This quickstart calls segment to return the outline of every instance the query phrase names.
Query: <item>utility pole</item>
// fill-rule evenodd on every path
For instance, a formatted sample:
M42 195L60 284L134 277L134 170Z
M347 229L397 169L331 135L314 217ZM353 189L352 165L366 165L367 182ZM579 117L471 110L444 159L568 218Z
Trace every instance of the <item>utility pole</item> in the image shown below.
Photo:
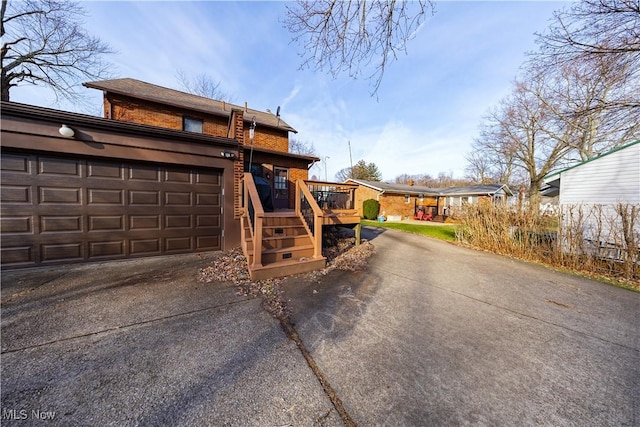
M352 178L353 178L353 164L352 157L351 144L349 139L348 142L349 151L350 159L350 168L349 177Z
M328 182L328 178L327 163L327 159L331 158L329 156L325 156L323 159L325 172L325 182Z

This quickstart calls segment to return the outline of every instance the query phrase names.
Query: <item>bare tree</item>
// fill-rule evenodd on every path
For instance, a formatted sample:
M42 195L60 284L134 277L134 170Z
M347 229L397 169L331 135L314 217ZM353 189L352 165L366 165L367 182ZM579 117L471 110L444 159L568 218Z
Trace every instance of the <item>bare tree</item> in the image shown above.
M527 174L531 205L535 207L543 177L555 168L565 166L576 160L585 160L640 136L640 3L636 0L582 0L556 13L548 31L538 36L539 51L533 52L512 92L486 119L479 138L474 141L474 151L467 157L469 174L479 178L494 177L505 173L511 183L520 170Z
M398 53L406 51L407 42L412 38L421 25L426 14L434 10L431 0L406 1L386 0L371 1L359 0L346 1L332 0L319 0L313 1L297 0L294 6L287 6L287 12L284 22L285 27L294 35L294 41L301 42L304 50L302 67L309 66L318 70L328 70L333 77L346 72L351 78L360 78L365 74L373 83L373 94L377 91L381 83L385 69L389 61L397 58Z
M1 99L6 101L10 99L10 90L23 83L47 86L52 89L58 99L63 98L77 102L81 99L77 90L83 79L101 79L107 77L109 65L102 60L104 54L112 53L109 47L99 39L88 34L82 27L82 20L86 13L80 3L64 0L2 0L0 34L2 38L1 57Z
M640 108L613 108L605 106L612 101L632 94L632 98L640 98L640 89L627 85L627 67L614 64L605 56L580 56L570 63L559 64L555 67L544 68L543 74L546 83L536 95L550 112L550 119L545 128L551 137L560 141L573 149L572 154L577 154L577 160L586 160L640 136ZM539 73L534 78L542 77Z
M227 102L233 102L232 97L220 88L220 82L215 82L211 76L205 73L190 76L183 69L178 69L176 72L176 79L185 91L192 94L216 100L223 100Z
M582 0L555 13L553 20L547 31L539 34L537 41L539 49L532 53L534 60L542 64L544 68L555 67L586 59L605 61L610 69L619 68L614 72L621 74L627 85L638 86L640 66L640 2L636 0ZM631 95L599 99L590 108L640 108L639 97ZM624 95L625 91L620 91L617 95Z
M528 179L529 195L531 202L531 206L537 206L541 185L545 176L555 167L559 165L571 150L562 140L551 137L546 128L551 118L551 113L544 103L540 100L540 92L546 83L542 80L526 81L515 82L512 94L503 100L499 106L487 116L485 125L487 130L475 142L477 149L488 153L496 159L503 155L506 164L511 163L509 167L520 168L526 172Z
M313 156L318 156L317 152L312 142L307 141L303 141L296 139L292 138L289 142L289 151L290 153L306 155Z
M567 9L563 9L554 13L554 22L546 33L542 34L540 41L542 55L565 56L573 56L584 53L596 55L620 54L627 55L633 55L640 52L640 3L636 0L580 0Z

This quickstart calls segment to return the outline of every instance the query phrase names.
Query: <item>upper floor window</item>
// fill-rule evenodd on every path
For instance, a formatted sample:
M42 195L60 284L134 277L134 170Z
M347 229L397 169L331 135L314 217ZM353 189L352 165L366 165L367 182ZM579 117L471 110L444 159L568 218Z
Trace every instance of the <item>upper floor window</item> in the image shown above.
M189 117L184 116L186 117L183 117L183 130L185 131L199 133L203 133L203 120Z

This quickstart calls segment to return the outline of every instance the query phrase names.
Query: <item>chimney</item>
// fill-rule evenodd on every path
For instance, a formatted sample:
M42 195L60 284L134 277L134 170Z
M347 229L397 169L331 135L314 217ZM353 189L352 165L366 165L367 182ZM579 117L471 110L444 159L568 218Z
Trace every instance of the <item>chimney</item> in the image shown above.
M415 182L414 181L413 179L409 179L408 181L408 185L411 186L413 186Z
M224 100L222 102L222 107L223 111L226 111L226 104Z
M244 111L247 112L248 110L248 104L245 100L244 107Z

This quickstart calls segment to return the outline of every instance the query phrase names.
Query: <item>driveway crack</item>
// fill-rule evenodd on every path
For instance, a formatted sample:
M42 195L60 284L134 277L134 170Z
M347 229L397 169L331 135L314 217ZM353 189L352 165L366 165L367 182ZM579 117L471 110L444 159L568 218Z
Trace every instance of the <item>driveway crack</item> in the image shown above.
M356 427L357 425L344 406L341 400L336 393L306 347L304 343L287 316L279 316L278 319L284 331L288 338L295 342L313 373L320 383L325 393L328 397L341 418L346 427Z

